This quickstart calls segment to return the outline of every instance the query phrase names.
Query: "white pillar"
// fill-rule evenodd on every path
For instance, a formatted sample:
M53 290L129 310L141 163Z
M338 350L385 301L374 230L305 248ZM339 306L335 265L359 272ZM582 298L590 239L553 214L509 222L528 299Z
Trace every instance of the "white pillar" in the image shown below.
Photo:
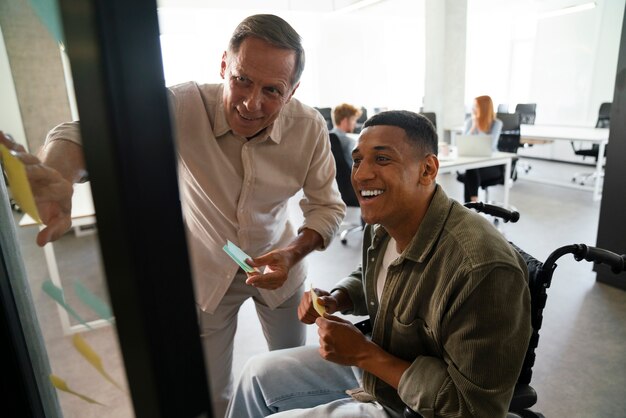
M426 31L425 38L426 42L425 53L425 86L424 111L431 111L436 113L437 119L437 129L440 139L449 140L442 135L444 130L463 124L465 110L464 105L467 13L467 0L425 0Z

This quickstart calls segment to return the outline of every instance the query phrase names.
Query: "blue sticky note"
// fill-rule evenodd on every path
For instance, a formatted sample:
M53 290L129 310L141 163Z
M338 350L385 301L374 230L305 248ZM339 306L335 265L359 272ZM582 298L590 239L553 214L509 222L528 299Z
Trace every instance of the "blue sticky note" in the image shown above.
M222 249L247 273L259 272L259 270L248 265L245 260L252 258L248 255L236 245L228 240L227 243Z
M62 289L58 287L49 280L45 280L42 285L42 290L47 294L66 310L69 314L75 318L82 324L86 326L87 328L92 329L86 321L72 308L65 302L65 298Z
M74 281L74 290L76 294L80 299L84 303L88 306L103 319L107 320L112 323L113 321L113 315L111 310L107 303L102 300L88 289L81 283L78 281Z
M58 43L63 43L64 41L60 10L57 0L30 0L31 6L42 22L47 28Z

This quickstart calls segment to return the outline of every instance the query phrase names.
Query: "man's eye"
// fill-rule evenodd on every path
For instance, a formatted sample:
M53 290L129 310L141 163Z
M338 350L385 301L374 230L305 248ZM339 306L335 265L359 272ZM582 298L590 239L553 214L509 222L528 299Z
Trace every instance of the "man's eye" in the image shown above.
M360 164L361 160L361 158L354 158L353 156L353 166L358 166Z
M278 89L274 87L267 87L266 90L269 94L278 96L282 96L282 92Z
M383 162L389 161L389 158L388 158L384 156L377 156L376 159L376 161Z

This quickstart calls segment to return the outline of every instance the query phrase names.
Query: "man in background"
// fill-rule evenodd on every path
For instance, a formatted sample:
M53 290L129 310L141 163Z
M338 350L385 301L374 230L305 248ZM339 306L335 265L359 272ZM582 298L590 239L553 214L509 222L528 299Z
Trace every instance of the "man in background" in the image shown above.
M343 103L333 108L332 117L334 128L329 132L336 134L340 141L345 160L350 166L352 163L352 151L356 143L354 139L350 138L347 134L353 132L355 128L358 119L361 115L362 111L351 104Z

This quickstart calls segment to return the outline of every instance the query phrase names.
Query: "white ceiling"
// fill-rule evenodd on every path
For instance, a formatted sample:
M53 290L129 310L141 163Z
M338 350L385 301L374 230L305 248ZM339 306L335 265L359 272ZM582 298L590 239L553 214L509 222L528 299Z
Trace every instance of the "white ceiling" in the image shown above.
M407 0L265 0L261 1L257 0L157 0L158 8L179 9L215 9L269 11L278 13L285 12L330 13L340 11L350 6L359 4L363 7L357 11L362 14L375 13L375 14L404 15L408 13L419 13L423 6L423 1ZM539 12L559 9L589 2L594 0L468 0L469 11L478 12L504 10L534 10ZM596 3L607 0L595 0Z
M363 0L264 0L262 3L257 0L157 0L158 7L177 8L201 8L224 9L256 9L260 8L278 11L315 12L324 13L331 12L360 2Z

